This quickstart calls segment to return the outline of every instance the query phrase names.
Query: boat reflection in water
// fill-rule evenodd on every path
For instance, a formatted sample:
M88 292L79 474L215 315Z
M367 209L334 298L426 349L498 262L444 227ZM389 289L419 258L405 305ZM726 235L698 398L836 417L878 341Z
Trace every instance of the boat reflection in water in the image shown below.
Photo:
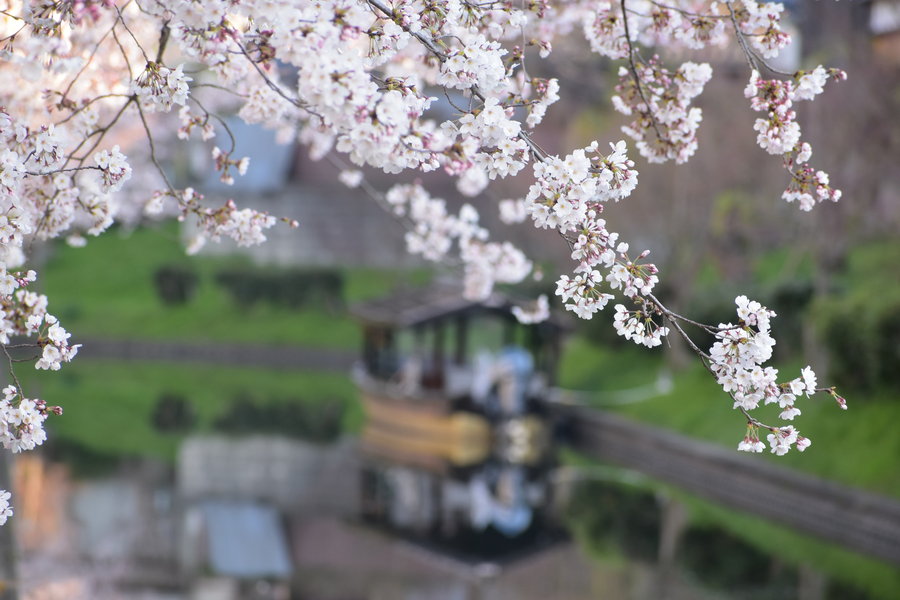
M361 511L364 518L427 545L436 546L464 561L505 560L559 539L558 528L551 513L551 488L547 478L553 465L550 450L552 431L543 402L555 368L560 329L554 322L531 325L517 324L508 300L496 295L481 304L463 300L457 288L434 287L416 294L406 294L358 306L354 311L364 326L364 356L355 373L367 418L361 438Z

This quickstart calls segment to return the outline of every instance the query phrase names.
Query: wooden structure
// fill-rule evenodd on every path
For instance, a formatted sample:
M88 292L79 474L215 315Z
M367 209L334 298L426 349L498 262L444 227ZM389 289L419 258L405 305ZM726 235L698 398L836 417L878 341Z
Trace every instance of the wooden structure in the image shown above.
M837 544L843 549L863 553L894 565L900 565L900 504L897 500L821 479L725 448L631 421L611 414L582 407L559 407L555 411L570 421L573 448L596 459L632 469L722 505L732 507Z
M441 390L446 383L447 367L451 365L465 365L485 340L485 331L474 331L485 316L500 326L499 340L504 346L516 345L527 348L535 359L535 371L547 375L548 385L553 383L558 356L561 325L554 319L538 324L524 325L519 323L511 312L513 302L497 292L480 302L465 299L459 286L448 284L438 284L418 289L401 291L391 296L357 305L350 312L362 322L364 332L363 361L366 373L373 378L385 381L395 377L402 366L404 350L423 359L421 385L426 390ZM404 348L399 337L406 332L411 338Z
M513 302L497 293L481 303L464 299L458 286L443 284L405 292L355 306L351 311L364 328L362 360L355 373L368 420L363 435L364 447L373 453L434 470L479 464L497 452L497 442L503 442L507 461L533 463L539 461L542 453L534 448L545 443L546 429L534 415L541 412L542 397L554 379L562 327L555 321L526 325L518 323L511 311Z
M461 549L490 548L507 551L515 547L511 542L540 538L544 520L544 501L549 493L546 478L550 432L544 400L555 375L561 328L555 321L523 326L512 314L513 303L497 293L481 303L465 300L458 285L433 285L423 289L402 291L392 296L352 307L351 312L361 321L364 330L362 358L354 373L367 417L362 434L361 507L365 518L408 534Z

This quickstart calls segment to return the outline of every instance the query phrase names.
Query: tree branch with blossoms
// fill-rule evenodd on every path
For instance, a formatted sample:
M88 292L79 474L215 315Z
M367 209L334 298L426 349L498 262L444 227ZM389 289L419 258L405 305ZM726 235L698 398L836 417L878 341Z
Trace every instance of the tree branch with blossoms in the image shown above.
M703 324L670 310L653 293L661 273L645 251L635 252L611 230L606 216L637 187L638 175L625 141L597 142L557 156L544 150L532 136L560 95L559 80L534 76L523 65L552 54L554 42L579 28L591 51L621 65L612 107L631 119L622 130L648 162L687 162L695 152L702 111L693 104L713 75L710 64L665 61L664 52L699 50L730 42L728 24L752 71L744 94L760 117L753 126L761 149L780 157L791 179L782 197L806 211L823 201L840 199L827 174L808 165L812 150L801 138L792 103L816 98L828 79L844 79L843 71L821 67L792 74L790 79L762 79L760 69L780 75L764 63L791 41L779 24L783 8L775 3L629 0L603 4L587 0L479 3L457 0L331 0L284 2L213 0L42 0L12 3L0 13L0 245L0 341L11 365L10 349L30 337L36 368L55 370L75 356L78 347L47 308L48 299L25 289L38 275L23 269L29 244L65 235L100 234L125 215L124 203L152 216L172 212L199 225L188 252L226 236L242 247L262 243L280 219L229 200L212 208L200 190L177 188L164 169L162 145L187 140L197 131L224 183L231 183L249 168L248 159L234 156L234 135L219 113L233 110L246 122L278 130L280 137L305 145L313 159L330 157L342 164L340 180L363 191L405 223L408 250L433 261L460 261L469 298L486 298L496 283L519 283L533 272L533 260L509 242L496 241L482 224L474 200L455 213L419 183L400 183L381 193L362 177L363 167L391 174L445 172L463 196L477 198L497 179L529 178L526 192L498 203L501 220L556 231L568 248L575 267L556 279L556 294L567 310L587 320L619 296L613 328L640 346L655 347L674 329L727 393L749 427L738 449L761 452L760 430L768 431L769 446L776 455L810 445L792 426L767 425L752 414L757 407L778 403L782 420L794 421L800 397L825 392L847 408L833 388L820 388L809 366L795 379L778 384L776 369L762 366L772 356L771 311L741 295L736 299L737 323ZM58 408L28 397L15 379L0 401L0 443L18 452L43 442L43 421ZM550 303L545 296L515 312L524 323L547 318ZM152 163L155 174L138 187L131 164ZM231 145L215 146L212 119L224 125ZM433 107L442 94L457 114L439 119ZM687 334L691 326L715 339L707 351ZM8 497L0 491L0 519L6 519Z

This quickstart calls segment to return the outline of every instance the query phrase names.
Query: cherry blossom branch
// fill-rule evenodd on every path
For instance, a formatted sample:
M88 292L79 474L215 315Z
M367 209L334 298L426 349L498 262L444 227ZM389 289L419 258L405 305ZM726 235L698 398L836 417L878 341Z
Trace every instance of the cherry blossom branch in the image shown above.
M625 38L628 49L628 61L629 69L639 95L645 106L646 106L647 114L659 140L665 141L658 125L651 106L644 93L642 81L638 73L634 60L635 49L632 42L626 10L626 0L620 0L620 4L622 13L623 26L625 31Z
M8 372L10 376L15 384L18 390L22 391L24 389L19 381L14 368L13 363L15 362L13 358L10 354L8 350L8 345L0 343L0 347L2 347L4 355L6 356L8 364ZM20 344L16 346L18 347L24 346ZM28 347L32 347L32 345L28 345Z
M117 16L118 22L120 22L125 30L135 43L135 44L140 51L146 63L150 62L149 58L140 42L131 30L126 22L122 13L122 9L116 6L114 6ZM158 59L157 62L161 62Z
M134 71L134 70L131 64L131 61L125 48L122 42L119 38L114 26L112 35L118 49L126 64L128 70L129 76L129 80L131 80L131 75Z
M768 71L782 75L791 76L794 74L781 71L773 67L749 46L746 40L745 35L737 21L737 18L731 2L726 2L725 4L729 12L729 17L733 27L735 35L751 69L752 70L761 71L760 65L764 66Z
M276 218L228 203L209 209L198 191L174 189L160 162L160 131L171 123L149 116L181 105L179 137L189 136L194 126L211 136L210 116L225 126L232 149L212 152L224 180L231 180L229 169L245 170L248 160L232 158L236 140L224 119L193 98L202 115L192 115L186 107L192 91L182 65L169 67L162 62L172 44L220 79L195 85L232 93L244 100L240 115L245 121L296 132L319 155L334 147L353 163L390 172L446 170L466 196L480 195L494 179L513 177L528 165L535 174L524 198L499 201L501 219L558 231L576 263L573 276L561 275L556 288L566 308L588 319L618 293L635 303L631 310L617 304L614 328L631 341L653 347L675 328L750 423L740 450L760 451L757 429L768 426L773 453L810 444L791 427L772 428L748 415L760 403L779 402L785 421L800 413L793 403L801 394L830 393L843 409L846 404L833 388L820 388L808 366L796 380L777 384L775 369L761 366L772 353L768 309L742 296L736 298L738 324L705 325L668 310L651 293L658 280L656 266L632 255L600 215L635 189L638 175L622 141L601 152L597 141L561 157L548 154L529 133L558 99L559 82L530 76L525 64L526 47L537 44L542 58L551 51L552 41L580 22L593 51L623 62L614 107L635 119L625 129L647 160L684 162L693 154L701 111L690 104L713 74L710 65L687 62L670 72L656 55L644 61L637 45L700 49L725 41L727 18L752 70L789 41L779 25L780 5L746 2L706 16L692 11L696 4L656 3L642 16L624 1L587 10L583 2L545 4L463 0L462 4L421 7L386 0L297 2L288 24L249 1L197 7L195 3L161 3L152 10L102 1L37 6L33 24L0 11L0 26L17 32L5 38L3 61L27 74L22 87L3 95L21 103L31 87L44 102L0 112L0 241L15 257L0 264L0 286L5 318L17 314L15 328L38 337L38 368L56 368L75 354L55 319L44 311L41 296L16 292L30 279L5 271L35 238L51 238L73 229L73 217L87 213L97 234L113 222L110 199L132 172L120 148L102 149L134 102L149 149L150 160L166 184L143 207L149 214L173 197L183 217L196 214L200 232L188 251L195 251L204 240L228 236L241 245L260 243ZM495 282L519 282L532 271L532 263L513 246L489 241L473 206L464 205L456 215L418 184L395 186L382 195L356 172L344 169L340 180L361 186L379 205L401 215L411 250L431 260L445 259L450 246L459 249L469 297L484 297ZM746 93L753 109L768 116L757 120L758 143L770 153L780 155L792 178L784 197L806 209L822 199L839 197L825 174L806 165L811 151L800 139L790 102L813 98L836 72L819 67L810 72L798 71L790 82L760 80L756 70ZM400 67L416 80L436 84L460 114L440 122L425 115L434 99L393 73ZM278 80L275 64L294 67L303 84L292 91ZM10 441L25 449L41 441L40 432L20 429ZM688 324L717 339L707 352L688 338ZM26 412L30 402L11 386L0 402ZM468 107L460 107L450 97L450 88L467 95ZM537 319L541 310L517 313L518 318ZM39 423L47 411L36 403L34 422ZM412 39L421 49L402 51ZM230 24L250 15L244 28ZM151 61L150 40L158 35ZM355 51L368 41L369 53ZM144 67L132 68L143 57Z
M176 194L175 189L158 160L156 153L155 143L140 102L135 102L141 122L146 134L150 152L151 163L153 163L169 191L174 195Z
M116 26L115 22L112 27L101 37L82 66L66 87L61 96L60 102L61 104L65 102L72 88L77 81L92 63L104 41L109 35L113 33Z
M653 294L648 294L648 297L654 305L672 326L689 347L699 358L701 363L714 379L718 377L710 363L710 355L701 349L685 331L680 325L679 320L686 320L668 309ZM727 392L737 405L737 407L741 413L747 420L748 424L776 432L779 428L765 424L757 419L749 413L747 409L740 405L733 392ZM708 326L697 323L700 327L707 328Z
M253 66L256 71L262 78L266 85L285 100L294 106L303 110L310 114L322 119L322 117L307 105L296 99L287 95L278 84L273 81L267 76L259 65L252 58L247 51L239 42L235 41L240 53L244 55L249 63Z
M211 117L213 118L222 126L229 138L230 144L230 148L227 154L231 154L235 151L236 145L236 138L231 128L224 119L221 118L218 114L209 112L200 101L195 96L191 96L191 100L202 110L207 120Z
M106 126L95 130L88 134L67 156L62 168L65 168L71 160L76 160L81 166L85 162L90 155L95 151L106 135L116 124L122 116L127 108L134 102L136 103L136 96L130 95ZM100 135L82 157L78 158L74 156L92 137Z

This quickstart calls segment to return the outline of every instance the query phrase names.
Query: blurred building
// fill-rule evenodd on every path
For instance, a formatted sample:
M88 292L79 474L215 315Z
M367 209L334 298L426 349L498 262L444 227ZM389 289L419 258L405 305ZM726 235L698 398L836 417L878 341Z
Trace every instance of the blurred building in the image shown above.
M869 17L869 27L872 37L873 54L881 62L891 64L900 67L900 3L896 0L876 0L871 3L871 11Z

